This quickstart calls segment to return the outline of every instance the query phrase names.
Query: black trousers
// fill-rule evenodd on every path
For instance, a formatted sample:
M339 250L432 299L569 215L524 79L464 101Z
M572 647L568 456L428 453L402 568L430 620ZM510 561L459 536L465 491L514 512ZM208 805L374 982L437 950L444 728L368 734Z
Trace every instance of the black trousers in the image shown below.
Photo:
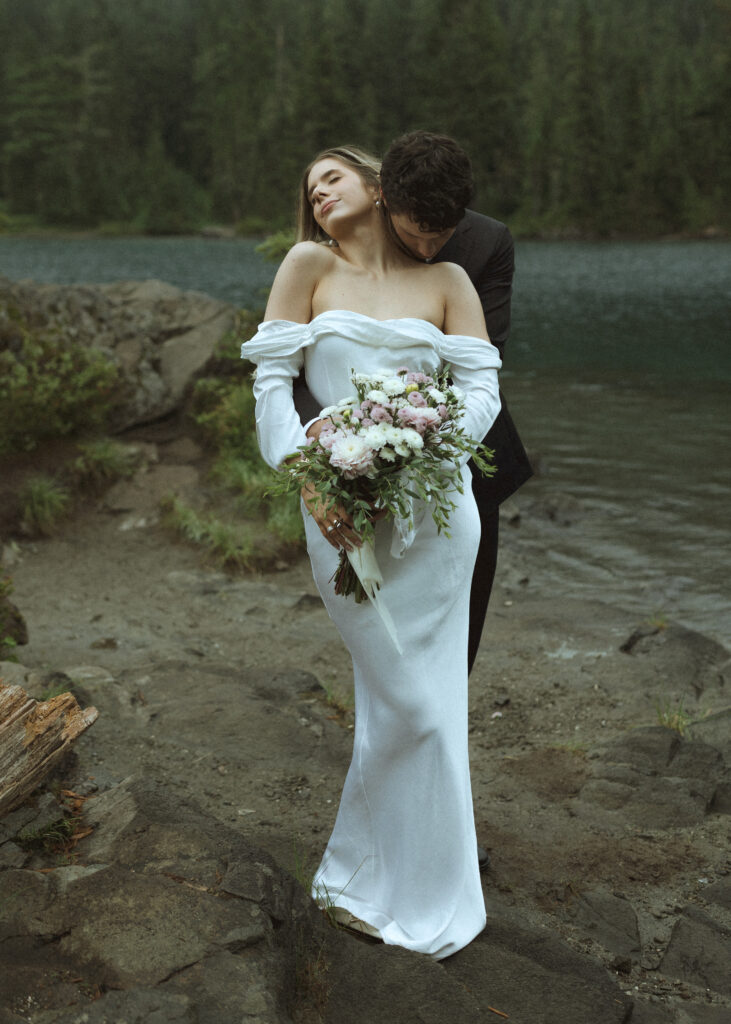
M486 510L478 503L481 525L481 538L473 573L470 596L468 652L468 672L471 672L479 647L489 600L495 574L497 562L499 527L499 510L496 506Z

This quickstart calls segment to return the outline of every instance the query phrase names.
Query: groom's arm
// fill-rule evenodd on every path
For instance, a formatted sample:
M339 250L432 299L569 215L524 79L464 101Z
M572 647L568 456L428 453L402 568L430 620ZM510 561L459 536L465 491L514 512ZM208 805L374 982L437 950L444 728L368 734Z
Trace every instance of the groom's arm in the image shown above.
M320 411L320 407L308 389L305 378L304 369L293 382L293 399L296 411L303 425L318 417Z
M514 273L514 243L508 227L502 224L502 229L489 257L481 268L474 282L483 310L487 329L490 340L498 349L502 359L509 333L511 312L512 285Z

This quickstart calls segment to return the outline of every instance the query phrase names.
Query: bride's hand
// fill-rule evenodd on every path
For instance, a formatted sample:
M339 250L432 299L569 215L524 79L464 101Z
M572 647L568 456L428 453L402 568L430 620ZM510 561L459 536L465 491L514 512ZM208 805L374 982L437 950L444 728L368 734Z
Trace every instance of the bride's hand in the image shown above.
M341 506L336 505L328 509L321 499L313 485L307 483L301 490L302 499L326 540L338 551L341 547L349 550L361 546L362 540L354 528L352 519Z

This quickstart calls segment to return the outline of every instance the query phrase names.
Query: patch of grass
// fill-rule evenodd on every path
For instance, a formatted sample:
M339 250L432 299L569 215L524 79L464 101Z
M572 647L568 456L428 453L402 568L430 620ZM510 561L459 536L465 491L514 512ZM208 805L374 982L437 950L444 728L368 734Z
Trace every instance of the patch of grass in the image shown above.
M39 698L39 701L44 702L49 701L65 693L70 692L69 684L59 683L42 692Z
M680 736L684 735L687 728L692 723L693 717L683 706L683 697L677 703L673 704L668 700L657 704L656 708L657 712L657 718L660 725L678 732Z
M354 695L352 690L343 687L337 682L328 683L327 681L321 681L324 696L322 698L327 706L335 712L332 717L349 728L353 728L354 704Z
M136 459L130 449L109 438L102 437L78 445L80 453L70 466L69 473L77 486L87 486L96 487L113 482L123 477L128 477L134 472Z
M660 631L664 631L668 626L668 620L664 613L658 611L649 616L646 621L648 625Z
M256 564L255 551L255 537L247 525L231 526L213 516L200 513L175 496L168 496L162 503L164 523L188 541L202 547L223 567L246 569L252 568Z
M50 853L57 852L65 847L73 836L75 829L75 823L72 817L63 817L36 830L23 830L16 838L17 844L23 849L29 852L41 852Z
M71 507L71 498L66 488L51 477L40 475L28 479L20 493L21 521L24 529L33 535L51 536L69 512Z

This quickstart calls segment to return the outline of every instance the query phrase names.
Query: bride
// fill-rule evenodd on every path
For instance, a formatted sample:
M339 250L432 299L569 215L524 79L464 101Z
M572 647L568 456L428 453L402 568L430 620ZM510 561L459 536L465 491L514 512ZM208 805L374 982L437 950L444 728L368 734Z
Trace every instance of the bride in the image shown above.
M450 516L449 535L439 534L427 509L416 509L412 531L396 530L393 521L381 520L376 527L376 556L384 578L380 593L395 623L404 654L398 654L373 606L335 595L331 581L341 548L361 543L344 509L327 509L312 491L302 490L307 544L317 588L353 659L356 716L353 754L332 834L313 884L313 897L347 927L440 959L467 945L485 926L485 910L479 874L468 761L467 654L469 592L480 529L467 466L463 466L465 485ZM335 149L319 154L304 172L301 191L300 238L280 265L259 332L242 347L242 355L258 366L255 386L257 435L264 459L275 468L319 430L318 419L304 429L292 402L292 381L304 367L308 387L321 409L355 393L351 371L370 373L402 366L430 374L449 363L452 381L465 392L464 429L474 439L483 439L500 408L496 373L500 355L489 342L478 297L464 270L450 263L427 265L410 258L394 243L380 196L377 163L359 150Z

